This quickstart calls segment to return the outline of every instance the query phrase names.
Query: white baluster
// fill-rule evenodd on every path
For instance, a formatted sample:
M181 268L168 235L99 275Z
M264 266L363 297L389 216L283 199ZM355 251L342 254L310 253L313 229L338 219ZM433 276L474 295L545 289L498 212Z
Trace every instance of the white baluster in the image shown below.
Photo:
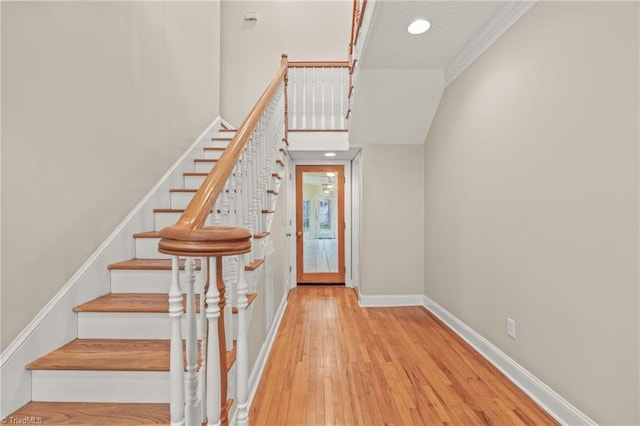
M183 426L185 422L184 381L184 369L181 321L183 314L183 308L182 304L183 298L179 280L179 258L176 256L172 256L172 279L169 294L169 315L171 319L170 365L170 375L171 395L170 404L171 426Z
M206 401L207 401L206 383L207 359L207 329L206 306L205 302L206 298L206 293L209 282L209 272L208 263L209 259L206 257L200 258L201 266L201 282L199 303L200 311L199 319L200 323L200 329L202 334L200 342L200 348L201 364L199 372L198 384L199 388L199 400L201 421L206 421L207 415Z
M225 257L222 262L223 266L223 279L225 287L225 298L227 302L224 308L224 319L226 351L232 350L233 346L232 321L232 305L235 301L230 297L231 291L231 284L235 281L234 270L234 266L232 263L232 257Z
M331 67L333 68L330 68L331 72L331 125L331 129L335 129L335 96L335 72L336 68Z
M312 105L311 103L312 108L311 125L311 129L315 130L316 129L316 115L315 108L316 110L315 91L315 68L311 68L312 72L311 84L312 98Z
M291 105L292 103L291 116L291 128L296 130L297 126L297 68L290 68L290 79L292 91L292 99Z
M229 203L228 184L228 180L223 189L221 194L220 213L221 220L220 221L223 226L229 226Z
M197 338L196 325L195 294L194 290L195 280L195 262L193 258L189 257L185 259L185 268L186 278L185 282L186 292L186 319L187 323L186 330L186 359L187 363L186 372L186 386L185 415L187 426L201 424L200 414L197 404L197 388L198 384L197 363Z
M345 69L347 73L349 68L341 68L341 74L340 72L341 77L340 88L340 129L345 129L345 103L348 101L345 97Z
M325 129L325 89L326 71L326 67L323 67L319 70L321 70L321 114L320 127L321 129Z
M247 323L246 311L248 303L247 295L248 287L245 276L244 266L247 260L239 263L238 271L237 298L237 307L238 311L237 318L238 327L237 348L237 355L236 359L237 367L237 382L236 386L237 408L237 426L243 426L248 425L248 352Z
M210 263L210 273L211 281L207 293L206 301L207 305L206 312L208 323L207 353L208 357L207 364L207 393L206 398L207 412L207 421L209 426L219 426L221 413L221 384L220 357L218 327L218 319L220 314L219 301L219 292L215 281L216 277L216 260Z
M303 72L302 98L302 129L307 129L307 125L306 123L307 119L306 114L306 97L307 85L306 68L302 68Z

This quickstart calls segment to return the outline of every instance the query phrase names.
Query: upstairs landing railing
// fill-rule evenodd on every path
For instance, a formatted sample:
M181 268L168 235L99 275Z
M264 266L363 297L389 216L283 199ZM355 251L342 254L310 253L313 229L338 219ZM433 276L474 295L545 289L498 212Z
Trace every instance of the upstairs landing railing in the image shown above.
M349 63L346 61L333 61L331 62L289 62L288 119L289 130L322 131L344 131L348 129L347 113L348 107L347 98L350 82Z
M277 192L270 187L273 177L284 164L283 152L287 134L287 56L283 55L280 69L241 126L175 225L163 229L160 233L159 251L172 256L172 279L169 292L169 313L171 320L170 369L171 392L170 407L172 425L228 424L229 407L227 402L235 398L237 425L248 425L248 360L247 315L249 285L245 276L245 268L263 257L266 238L260 238L257 245L254 236L264 237L268 233ZM232 304L237 308L237 322L235 354L235 395L228 395L227 369L231 367L233 350L232 333L230 329ZM182 317L186 318L186 337L182 332Z

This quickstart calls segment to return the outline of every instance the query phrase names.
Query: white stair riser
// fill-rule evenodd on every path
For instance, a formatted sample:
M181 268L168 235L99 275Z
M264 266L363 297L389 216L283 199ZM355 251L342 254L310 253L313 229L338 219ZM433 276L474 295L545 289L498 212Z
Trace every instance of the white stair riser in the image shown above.
M72 371L56 370L54 371L32 371L32 401L63 402L67 401L82 402L125 402L168 403L170 398L169 372L115 371Z
M174 225L182 215L182 212L175 212L170 213L166 212L160 213L154 213L155 231L159 231L166 227ZM210 225L213 223L211 213L206 220L205 225Z
M195 193L191 192L172 192L170 195L170 204L172 209L185 209L193 197Z
M222 150L204 150L204 157L202 158L213 159L219 159L223 152Z
M206 177L207 176L184 176L184 188L187 189L196 189L200 188Z
M175 224L180 217L182 213L166 213L154 213L155 231L159 231L166 227L170 226Z
M163 259L170 258L170 255L163 254L158 251L158 246L159 238L135 238L135 250L136 258L143 259Z
M194 162L194 172L199 173L209 173L215 164L215 162Z
M229 144L230 141L228 140L212 140L212 141L208 146L219 148L226 148ZM222 136L219 137L229 137L231 136L224 135Z
M96 313L82 312L78 314L78 338L124 339L162 339L169 340L171 337L171 320L167 313ZM186 319L182 320L182 335L186 339ZM200 321L197 321L197 334L199 340L202 337Z
M171 280L171 270L111 270L111 293L168 293ZM180 283L185 282L186 276L186 272L180 271ZM202 287L197 276L196 285L196 291L200 291ZM197 271L198 276L201 272Z

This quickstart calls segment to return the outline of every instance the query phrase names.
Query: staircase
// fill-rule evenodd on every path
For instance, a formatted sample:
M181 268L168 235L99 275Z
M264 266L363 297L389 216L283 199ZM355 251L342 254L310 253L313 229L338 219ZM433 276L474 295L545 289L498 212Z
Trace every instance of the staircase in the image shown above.
M249 394L248 327L252 304L259 296L258 288L269 279L263 273L272 220L288 161L287 140L288 123L311 123L323 130L344 125L344 93L349 69L347 63L289 63L284 54L280 69L239 129L218 128L189 170L183 173L181 187L170 189L165 205L153 209L153 229L138 229L132 234L135 257L110 264L107 269L110 292L72 308L78 319L78 338L25 365L31 373L32 401L7 417L8 422L23 422L50 424L121 425L159 424L184 425L248 424ZM288 95L288 70L292 70L292 92ZM294 108L288 110L289 97Z
M112 292L94 300L78 305L74 309L78 316L78 338L25 366L32 374L32 401L9 417L16 419L42 419L47 424L111 424L126 425L170 423L170 351L171 323L168 300L172 263L171 256L159 252L160 230L175 223L235 134L234 130L222 128L205 148L202 157L194 160L194 171L183 173L183 187L170 190L170 205L154 210L155 229L134 233L135 258L108 265ZM235 342L224 348L226 356L222 363L226 368L227 382L232 383L237 350ZM274 171L268 190L271 203L262 215L270 215L274 206L281 177ZM258 257L245 267L251 287L255 288L257 276L264 260ZM228 402L221 408L223 423L227 421L234 400L228 397ZM207 222L212 225L222 220L219 211L208 216ZM280 149L276 167L284 167L285 149ZM255 241L267 240L269 231L254 235ZM257 293L253 292L247 295L248 307L256 299ZM198 339L202 338L203 328L200 321L197 328ZM195 297L196 314L200 312L200 297ZM180 261L181 276L185 274L185 259ZM195 262L195 271L201 270L201 260ZM226 339L233 340L237 335L237 329ZM183 334L186 334L186 320L182 319ZM232 315L237 315L237 308L232 308ZM228 394L233 396L234 390L229 387Z

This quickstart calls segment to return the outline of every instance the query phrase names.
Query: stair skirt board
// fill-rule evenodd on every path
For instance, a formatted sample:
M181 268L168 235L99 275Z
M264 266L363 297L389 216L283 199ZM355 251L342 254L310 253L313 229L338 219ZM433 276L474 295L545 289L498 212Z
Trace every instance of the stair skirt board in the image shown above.
M80 312L78 315L78 338L121 339L156 339L169 340L171 337L171 327L172 321L167 313L132 313L128 312L124 313L106 312ZM202 339L202 332L201 321L197 321L197 338ZM186 336L187 331L186 322L186 318L182 318L182 335Z
M149 230L154 228L153 209L162 204L171 188L179 187L182 181L184 172L193 168L193 160L201 156L204 146L211 146L211 140L222 120L218 116L171 167L70 279L8 347L3 352L0 358L0 376L2 377L0 393L0 419L5 417L30 401L32 392L31 374L24 369L25 365L77 337L76 316L72 309L79 303L93 299L109 292L108 276L105 272L108 265L133 256L134 246L132 235L144 229Z

